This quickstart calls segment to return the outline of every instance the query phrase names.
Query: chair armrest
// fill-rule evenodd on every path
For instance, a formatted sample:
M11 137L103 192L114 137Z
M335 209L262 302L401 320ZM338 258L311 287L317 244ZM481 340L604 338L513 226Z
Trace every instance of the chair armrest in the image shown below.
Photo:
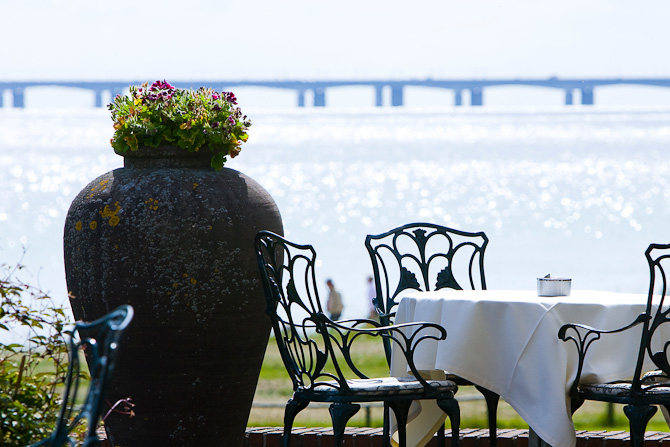
M386 319L390 322L396 316L396 312L392 312L386 313L380 308L376 306L376 311L380 318L380 320L382 319Z
M623 327L612 330L600 330L585 325L570 323L564 325L559 329L558 338L565 342L572 341L577 349L578 355L578 368L577 373L571 387L570 393L572 397L576 397L587 352L592 343L601 338L601 335L620 333L649 320L650 316L645 313L638 316L633 322Z
M396 313L397 312L386 312L381 305L381 300L380 300L376 297L372 299L373 304L378 315L380 319L380 321L385 322L383 321L391 322L394 317L395 317Z
M431 340L438 341L447 339L447 332L444 327L436 323L424 322L412 322L399 324L392 326L393 330L382 336L391 340L400 350L405 359L412 374L428 391L432 387L423 377L416 366L414 359L414 354L419 344L426 340ZM408 337L408 332L411 333Z
M415 322L384 326L375 320L361 319L356 319L340 321L332 321L323 315L323 322L329 330L329 339L335 343L341 352L348 353L354 340L364 335L381 337L396 345L404 357L412 374L429 390L431 386L419 373L414 361L414 354L417 348L418 344L426 340L433 340L437 341L446 339L448 332L439 324L427 322ZM348 366L362 378L367 378L353 364L349 355L345 355ZM374 327L359 327L363 325Z
M364 334L384 337L383 333L393 333L397 332L401 334L403 339L407 341L413 341L414 345L424 339L445 340L448 332L439 324L428 322L416 322L388 325L384 325L377 321L368 319L355 319L332 321L323 315L326 325L330 328L336 329L340 332L353 332L357 334ZM439 335L431 334L418 337L419 331L430 328L437 331ZM402 330L416 328L411 336L406 336ZM372 328L368 327L359 327L362 326L373 326Z

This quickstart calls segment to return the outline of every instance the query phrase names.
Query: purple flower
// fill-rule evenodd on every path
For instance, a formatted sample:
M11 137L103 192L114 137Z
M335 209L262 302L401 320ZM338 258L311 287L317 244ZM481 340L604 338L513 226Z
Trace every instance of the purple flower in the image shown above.
M236 96L235 96L233 92L225 92L226 98L226 100L232 103L233 104L237 104Z
M220 123L219 125L219 122L214 122L211 124L211 128L215 128L219 127Z
M165 90L172 90L175 88L166 81L164 80L162 81L155 81L152 85L150 90L152 91Z
M220 97L218 93L214 92L212 95L212 99L214 100L218 100Z
M236 121L234 117L232 115L228 117L227 120L230 124L234 125Z

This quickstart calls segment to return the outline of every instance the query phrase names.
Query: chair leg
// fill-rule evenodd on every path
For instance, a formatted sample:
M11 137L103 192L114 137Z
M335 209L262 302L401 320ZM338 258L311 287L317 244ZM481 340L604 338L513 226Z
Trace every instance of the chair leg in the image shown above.
M409 410L412 402L410 401L395 401L388 403L389 407L393 410L396 419L398 431L398 439L399 447L406 447L406 428L408 417Z
M344 431L347 423L350 418L359 411L361 405L349 403L333 403L329 408L333 425L334 439L334 447L340 447L342 444Z
M297 401L290 399L287 404L285 410L284 420L283 447L289 447L290 443L290 439L292 426L295 418L298 413L302 410L307 407L308 403L309 402Z
M484 397L486 402L488 415L489 435L489 439L490 447L497 447L497 409L499 401L499 395L485 388L478 386L474 386Z
M387 402L384 402L383 427L383 432L382 447L391 447L390 430L390 408Z
M445 445L445 428L444 424L438 429L437 434L437 443L439 447L444 447Z
M624 412L629 419L630 429L631 447L643 447L645 430L648 423L657 410L657 406L643 405L626 405L624 408Z
M459 431L460 423L460 408L456 399L451 398L449 399L438 399L437 402L438 406L446 413L450 420L451 425L452 439L452 447L459 447L460 440L459 439L460 435Z

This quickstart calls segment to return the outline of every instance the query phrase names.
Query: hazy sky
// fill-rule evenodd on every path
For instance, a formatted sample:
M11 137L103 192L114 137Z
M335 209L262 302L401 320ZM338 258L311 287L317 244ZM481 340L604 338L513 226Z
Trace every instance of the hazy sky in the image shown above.
M121 80L180 79L255 79L352 77L375 78L403 77L424 78L493 77L670 76L670 62L666 47L670 41L670 3L666 0L560 0L516 0L494 1L472 0L383 1L341 0L328 2L317 0L236 0L142 1L41 0L35 1L0 0L0 80L42 79L117 79Z

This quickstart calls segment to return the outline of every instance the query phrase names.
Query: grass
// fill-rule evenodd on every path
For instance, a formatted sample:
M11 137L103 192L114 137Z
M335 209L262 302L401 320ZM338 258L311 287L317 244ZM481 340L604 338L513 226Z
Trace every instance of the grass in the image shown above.
M292 386L278 351L275 340L271 338L266 353L254 402L269 402L278 404L280 408L252 408L248 426L283 426L284 406L292 394ZM623 412L621 405L610 406L605 403L587 402L577 412L574 417L576 430L629 430L628 421ZM370 376L388 376L388 370L381 341L375 340L364 341L354 355L354 363ZM483 400L461 401L461 428L488 428L486 406ZM327 408L315 408L311 406L297 415L294 426L315 427L331 426L330 416ZM498 412L498 428L528 428L528 426L512 407L501 401ZM654 431L668 431L668 426L659 410L648 425L647 430ZM371 408L370 413L370 426L381 427L383 419L382 408ZM348 426L367 426L366 412L362 410L350 420ZM481 396L471 386L459 389L458 397L469 396Z

